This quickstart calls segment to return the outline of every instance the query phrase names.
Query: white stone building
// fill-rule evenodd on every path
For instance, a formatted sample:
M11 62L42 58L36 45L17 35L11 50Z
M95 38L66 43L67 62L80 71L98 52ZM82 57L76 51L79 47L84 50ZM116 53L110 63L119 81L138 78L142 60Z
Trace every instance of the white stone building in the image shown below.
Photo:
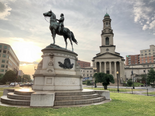
M2 43L0 43L0 74L5 74L8 70L12 70L16 72L14 73L18 73L19 67L19 63L20 63L18 58L14 52L10 45Z
M111 20L109 14L107 14L104 16L103 23L103 29L101 35L101 40L100 53L96 54L97 55L93 58L92 62L93 60L93 67L97 69L97 72L102 72L106 73L111 74L113 75L115 80L116 80L117 76L116 72L118 71L118 76L122 81L124 78L124 61L125 61L123 57L119 55L121 54L116 52L115 53L115 49L116 45L115 47L113 39L114 34L112 29L111 26Z
M143 64L133 65L123 67L125 68L125 76L126 80L125 78L126 82L128 79L133 79L133 77L134 77L136 81L139 77L139 79L143 78L140 76L143 74L147 74L152 67L155 71L155 64L153 63L145 63L147 64ZM133 76L131 76L131 72L133 71Z
M83 81L88 80L92 80L93 78L94 73L93 68L94 67L84 67L86 68L81 68L80 70L82 78L83 76Z

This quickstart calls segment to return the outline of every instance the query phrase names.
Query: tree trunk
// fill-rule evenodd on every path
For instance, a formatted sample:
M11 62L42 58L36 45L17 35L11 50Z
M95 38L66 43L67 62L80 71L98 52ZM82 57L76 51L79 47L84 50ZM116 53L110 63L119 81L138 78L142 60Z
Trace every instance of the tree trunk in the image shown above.
M107 90L107 85L104 85L104 89Z

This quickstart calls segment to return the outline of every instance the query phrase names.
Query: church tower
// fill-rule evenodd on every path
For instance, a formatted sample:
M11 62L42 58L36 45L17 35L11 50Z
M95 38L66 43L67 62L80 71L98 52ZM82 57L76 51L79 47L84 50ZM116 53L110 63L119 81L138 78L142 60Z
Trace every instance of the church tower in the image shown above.
M113 39L114 35L111 25L111 21L110 17L108 13L107 12L104 16L103 23L103 30L101 32L101 41L100 52L95 55L97 56L93 57L93 68L98 72L102 72L113 75L113 76L115 80L115 82L117 82L116 80L118 76L119 78L119 82L124 80L124 61L125 61L123 57L119 55L121 54L117 52L115 52L115 48L116 46L114 44Z
M115 46L113 44L113 35L114 37L113 31L111 27L111 20L109 14L106 13L103 20L103 29L101 33L101 37L102 39L101 40L100 53L110 52L111 53L115 53Z

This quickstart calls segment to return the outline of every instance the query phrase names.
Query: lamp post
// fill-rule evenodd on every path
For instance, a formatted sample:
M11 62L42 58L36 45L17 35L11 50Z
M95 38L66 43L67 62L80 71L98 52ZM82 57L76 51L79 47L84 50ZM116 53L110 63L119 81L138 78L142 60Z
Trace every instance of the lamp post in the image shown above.
M146 70L147 69L144 70L145 74L145 83L147 92L147 96L148 96L148 92L147 83Z
M134 84L134 78L133 71L132 69L131 73L133 81L133 89L135 89Z
M95 83L94 87L96 88L97 86L96 85L96 81L94 76L94 85ZM97 69L95 66L93 69L94 71L94 75Z
M119 72L117 70L117 90L119 93L119 81L118 76Z

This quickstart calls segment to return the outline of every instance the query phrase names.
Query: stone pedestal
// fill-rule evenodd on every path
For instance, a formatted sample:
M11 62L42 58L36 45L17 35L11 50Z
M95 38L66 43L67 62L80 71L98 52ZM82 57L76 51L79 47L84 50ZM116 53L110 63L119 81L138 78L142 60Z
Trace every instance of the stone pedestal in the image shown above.
M43 91L48 90L57 91L62 90L66 91L71 90L82 90L82 78L80 75L80 69L77 63L77 54L74 52L67 50L56 45L51 44L41 51L43 52L42 58L43 58L41 62L39 63L34 75L34 81L33 90L41 90Z
M47 93L38 92L36 93L31 94L31 99L30 106L33 107L52 107L54 104L55 97L55 93L49 93L45 92Z

